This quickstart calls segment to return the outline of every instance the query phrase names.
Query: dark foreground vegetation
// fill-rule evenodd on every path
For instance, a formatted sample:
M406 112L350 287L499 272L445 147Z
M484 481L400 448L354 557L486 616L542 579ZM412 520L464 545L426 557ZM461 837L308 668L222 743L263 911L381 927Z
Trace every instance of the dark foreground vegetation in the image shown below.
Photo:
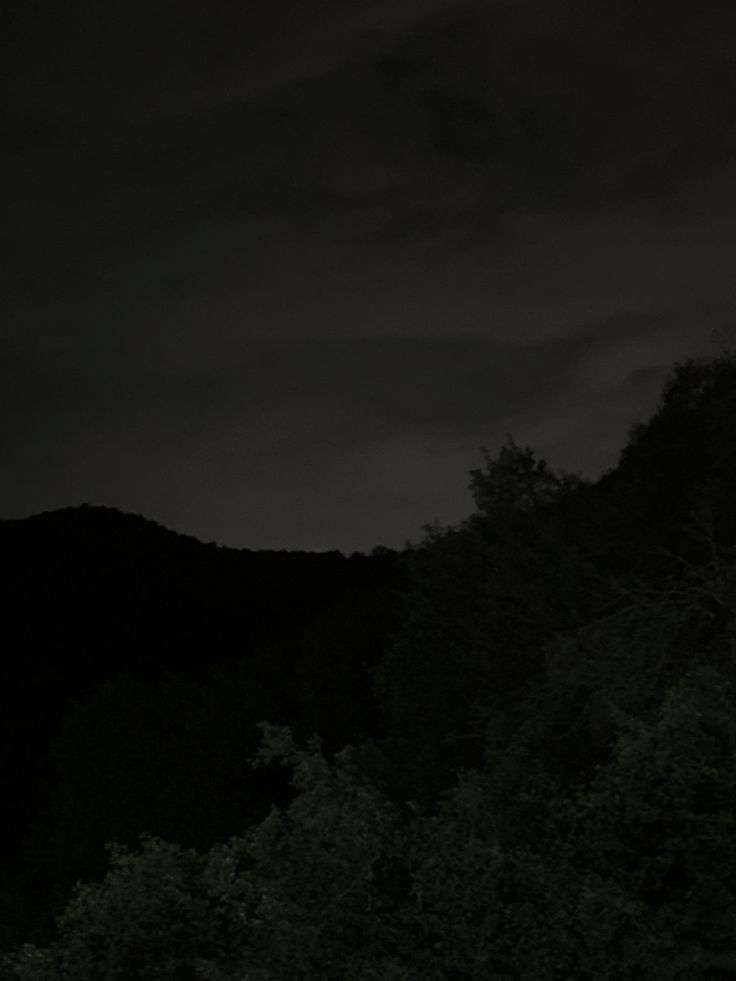
M648 981L736 977L736 357L676 364L652 419L633 428L617 466L594 484L554 472L511 438L470 477L475 511L456 527L427 526L420 544L363 555L246 552L208 546L111 509L78 508L0 524L2 558L10 583L3 596L3 736L2 979L19 981Z

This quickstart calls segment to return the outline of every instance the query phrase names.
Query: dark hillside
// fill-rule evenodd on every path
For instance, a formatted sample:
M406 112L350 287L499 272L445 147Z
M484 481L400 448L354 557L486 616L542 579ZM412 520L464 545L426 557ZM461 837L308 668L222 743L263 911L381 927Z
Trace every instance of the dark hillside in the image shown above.
M45 943L76 879L100 880L106 864L103 845L115 839L134 848L142 831L201 851L263 821L272 804L287 806L297 794L277 762L253 771L247 763L259 745L259 721L289 726L301 745L317 732L327 759L352 742L359 766L378 790L400 808L411 801L418 813L435 814L461 771L492 767L499 753L521 754L494 791L503 803L526 772L525 753L555 781L583 788L615 758L614 735L626 714L639 713L643 725L653 725L662 700L688 669L703 665L736 684L735 512L732 505L736 483L736 366L723 359L677 364L652 420L634 426L617 466L593 483L555 472L512 439L470 479L476 511L456 527L426 526L426 539L398 553L378 547L370 556L236 550L207 545L142 518L106 508L73 508L0 524L0 549L6 584L0 604L5 629L2 668L4 818L0 910L6 947L34 934ZM498 822L513 836L535 835L511 809Z
M384 548L373 555L228 549L172 532L153 521L110 508L83 506L0 522L0 560L4 585L0 598L3 638L0 668L0 709L2 713L2 780L7 803L3 809L1 862L14 869L24 865L20 841L30 822L42 814L49 818L50 793L58 778L48 747L63 725L104 683L128 676L156 691L170 673L200 688L218 667L247 678L251 689L264 692L261 708L253 704L251 726L265 715L293 723L340 704L333 731L338 740L349 736L357 719L368 725L370 685L361 660L375 659L395 621L396 591L401 581L396 553ZM346 680L355 671L364 673L363 681L350 682L356 702L347 713L335 686L330 685L333 669L328 656L312 667L307 628L324 631L330 619L348 619L341 632L348 643L351 633L359 635L362 653L347 665L343 657L336 671Z

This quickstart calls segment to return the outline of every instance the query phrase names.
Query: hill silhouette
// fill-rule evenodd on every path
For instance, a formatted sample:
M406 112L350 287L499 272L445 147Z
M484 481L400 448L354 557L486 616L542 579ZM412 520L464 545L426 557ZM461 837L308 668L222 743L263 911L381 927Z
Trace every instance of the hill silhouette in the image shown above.
M357 636L356 657L376 657L395 618L395 592L401 580L396 553L382 548L375 555L230 549L168 530L153 520L107 507L78 506L0 523L0 551L4 585L0 600L3 641L0 665L0 710L2 714L2 782L6 798L0 821L0 866L15 872L26 866L20 841L34 818L49 812L55 765L48 751L64 720L106 684L127 677L155 687L171 674L199 686L217 669L244 665L253 685L269 694L257 718L271 715L294 723L306 697L315 704L315 693L299 673L309 626L337 614ZM361 718L361 705L353 705L354 720ZM363 703L369 686L365 677Z
M670 681L699 658L736 682L735 584L728 558L736 553L736 360L722 357L677 364L651 420L633 425L618 464L594 483L556 473L512 440L470 476L476 511L454 528L427 525L425 540L400 552L380 548L367 555L228 549L177 534L140 516L86 505L0 523L0 552L6 576L2 597L3 812L0 905L5 945L54 936L53 916L63 908L72 883L103 876L105 842L114 839L133 846L142 830L199 850L259 823L273 805L286 806L297 793L278 764L251 772L245 762L258 746L258 721L288 725L300 741L318 733L328 758L350 742L366 775L391 800L433 813L461 770L483 766L493 740L518 729L556 780L584 782L611 759L611 720L601 715L584 739L579 735L590 694L573 656L577 636L629 617L662 635L674 632L661 664ZM655 683L632 667L631 705ZM604 672L605 660L584 670Z

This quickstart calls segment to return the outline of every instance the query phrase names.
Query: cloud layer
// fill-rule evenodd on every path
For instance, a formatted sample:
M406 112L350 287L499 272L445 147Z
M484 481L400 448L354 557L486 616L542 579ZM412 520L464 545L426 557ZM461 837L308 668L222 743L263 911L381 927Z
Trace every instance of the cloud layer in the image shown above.
M0 513L10 516L84 500L136 509L185 531L248 547L368 548L379 542L399 546L432 517L456 521L470 509L466 471L509 430L558 465L593 476L613 464L630 422L652 409L669 365L676 357L709 353L710 331L733 323L734 152L736 7L711 0L696 5L655 0L548 3L343 3L246 5L116 3L69 8L17 5L4 42L11 83L4 112L2 176L6 194L1 266L0 435L12 477L0 496Z

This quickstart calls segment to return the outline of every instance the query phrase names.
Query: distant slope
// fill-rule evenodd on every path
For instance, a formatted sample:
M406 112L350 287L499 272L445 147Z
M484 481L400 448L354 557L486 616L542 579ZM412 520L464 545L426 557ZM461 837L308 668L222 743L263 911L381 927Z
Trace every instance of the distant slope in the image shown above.
M64 715L105 681L124 673L151 680L173 670L193 679L205 677L215 663L234 658L252 659L254 675L276 694L286 716L297 710L293 671L303 630L344 595L384 591L388 597L399 583L398 554L386 549L379 555L269 551L224 548L173 532L153 521L111 508L81 506L0 522L0 572L5 585L0 593L1 650L0 655L0 710L2 714L2 780L12 795L13 807L4 809L5 842L24 826L30 812L43 800L49 769L47 746Z

